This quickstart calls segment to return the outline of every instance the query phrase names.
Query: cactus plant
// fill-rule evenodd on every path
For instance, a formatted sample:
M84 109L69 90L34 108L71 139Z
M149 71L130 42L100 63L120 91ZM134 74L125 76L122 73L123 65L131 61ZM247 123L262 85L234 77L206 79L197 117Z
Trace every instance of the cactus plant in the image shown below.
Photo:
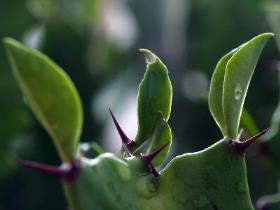
M175 157L160 172L158 169L168 153L171 143L172 136L168 121L171 112L172 96L172 88L167 68L159 58L149 50L140 50L145 54L147 66L145 74L138 91L138 131L135 140L130 139L122 129L111 111L112 119L120 135L123 145L120 154L103 153L96 145L91 146L92 152L80 150L79 141L83 122L81 103L77 92L69 77L65 74L61 68L40 52L28 48L8 37L4 41L14 74L31 109L51 137L62 161L62 166L52 166L26 161L20 162L24 166L29 167L57 177L61 180L69 206L70 210L86 210L109 209L149 210L156 209L167 210L174 209L178 210L193 209L225 209L229 210L240 209L248 210L253 209L247 181L245 154L246 148L260 136L265 133L266 129L252 137L242 141L239 134L239 123L248 87L255 67L263 47L272 34L265 33L255 37L227 54L219 61L213 74L210 86L209 99L210 110L223 135L222 139L211 146L199 152L183 154Z

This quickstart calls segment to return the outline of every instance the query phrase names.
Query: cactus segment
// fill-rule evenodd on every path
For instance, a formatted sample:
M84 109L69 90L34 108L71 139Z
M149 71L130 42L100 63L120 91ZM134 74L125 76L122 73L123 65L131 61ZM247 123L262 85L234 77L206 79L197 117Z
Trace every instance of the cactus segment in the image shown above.
M67 184L72 187L77 206L72 209L85 210L99 209L118 210L150 210L154 209L167 210L173 209L180 210L190 210L201 209L210 210L219 209L234 210L238 209L253 210L248 187L245 160L233 149L229 146L227 137L202 151L194 153L185 154L175 157L160 173L158 177L151 175L146 170L141 159L134 157L123 160L112 154L105 153L93 160L83 161L83 167L77 181Z

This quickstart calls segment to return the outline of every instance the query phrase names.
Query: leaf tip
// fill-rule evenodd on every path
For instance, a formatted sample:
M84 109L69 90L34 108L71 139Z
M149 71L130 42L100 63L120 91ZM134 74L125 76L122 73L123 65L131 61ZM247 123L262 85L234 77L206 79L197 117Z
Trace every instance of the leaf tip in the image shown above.
M253 38L254 39L256 39L261 38L265 40L269 40L271 38L275 36L275 34L270 32L267 32L263 33Z
M143 53L145 57L147 65L152 64L154 64L156 62L157 58L157 56L149 50L147 49L139 49L139 51Z
M15 39L8 37L6 37L2 39L3 43L6 48L10 48L10 47L18 45L18 43Z

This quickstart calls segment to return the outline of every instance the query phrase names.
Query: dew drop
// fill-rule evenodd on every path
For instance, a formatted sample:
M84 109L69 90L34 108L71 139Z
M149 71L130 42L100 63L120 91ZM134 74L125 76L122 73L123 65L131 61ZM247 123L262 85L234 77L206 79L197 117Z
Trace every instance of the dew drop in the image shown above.
M234 90L234 96L235 100L240 100L242 96L242 92L243 92L240 84L238 84Z

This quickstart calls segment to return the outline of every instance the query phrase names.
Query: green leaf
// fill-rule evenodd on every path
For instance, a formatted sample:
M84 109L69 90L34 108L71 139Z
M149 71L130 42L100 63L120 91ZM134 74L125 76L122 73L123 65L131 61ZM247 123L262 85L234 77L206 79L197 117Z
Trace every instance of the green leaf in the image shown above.
M209 105L210 111L221 131L223 135L232 138L237 137L239 124L244 103L250 81L257 62L261 52L266 42L274 34L268 33L264 33L241 45L224 56L221 59L218 63L215 69L211 80L209 94Z
M158 149L162 146L166 144L168 145L156 156L152 163L156 166L161 164L164 160L168 153L172 142L172 136L171 129L168 124L163 118L162 114L160 112L159 115L157 122L156 127L153 134L151 138L151 143L146 153L148 154Z
M147 66L145 74L143 79L140 84L138 94L138 131L136 139L136 142L140 144L149 138L150 138L153 133L156 126L157 117L159 112L161 112L164 120L168 120L171 111L172 95L172 88L170 80L168 75L168 71L166 67L158 57L148 50L142 49L141 51L143 52L146 58Z
M233 55L230 59L227 64L224 78L223 91L222 102L225 122L226 128L226 135L230 138L236 138L238 134L238 129L241 115L243 107L249 84L257 62L261 52L267 40L274 35L270 33L265 33L255 37L246 43L241 46Z
M15 76L25 97L26 97L31 109L52 138L60 156L63 161L68 161L76 155L78 141L80 137L83 119L81 102L77 91L69 78L63 70L46 56L39 52L24 46L18 42L10 38L6 38L4 41L12 67Z
M236 51L238 49L235 49L227 54L221 58L216 67L212 76L210 85L209 96L208 98L210 111L215 121L219 127L223 135L226 135L224 117L222 105L222 96L224 77L227 63L232 56Z
M257 126L253 118L247 109L243 108L243 109L240 121L240 127L246 132L248 136L253 136L260 132L260 131Z

